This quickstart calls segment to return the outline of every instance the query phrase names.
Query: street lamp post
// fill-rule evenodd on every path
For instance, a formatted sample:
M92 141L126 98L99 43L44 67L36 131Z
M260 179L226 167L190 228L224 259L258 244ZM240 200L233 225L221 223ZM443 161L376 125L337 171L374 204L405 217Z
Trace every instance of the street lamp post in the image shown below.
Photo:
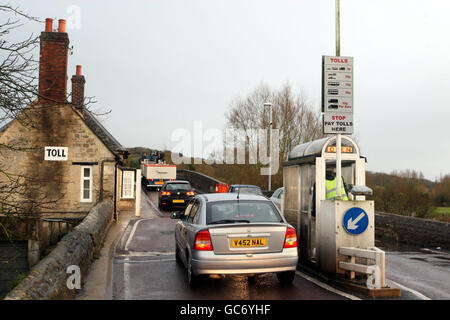
M264 107L268 107L269 109L269 166L268 185L268 191L271 191L271 179L272 171L271 166L272 152L271 148L272 146L271 142L272 118L272 104L268 102L266 102L265 104L264 102Z

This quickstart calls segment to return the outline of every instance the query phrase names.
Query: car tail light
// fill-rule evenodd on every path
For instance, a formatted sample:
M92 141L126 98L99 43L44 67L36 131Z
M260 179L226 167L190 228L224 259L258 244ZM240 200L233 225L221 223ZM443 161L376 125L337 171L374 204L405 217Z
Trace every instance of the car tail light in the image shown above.
M286 234L285 239L284 248L288 248L297 247L297 238L295 229L291 228L288 227L286 230Z
M204 230L197 233L195 240L194 249L197 250L209 251L213 250L212 245L210 234L208 230Z
M185 193L187 194L185 195L194 196L194 191L189 191Z
M171 193L167 191L163 191L162 194L162 195L166 195L170 196L171 194Z

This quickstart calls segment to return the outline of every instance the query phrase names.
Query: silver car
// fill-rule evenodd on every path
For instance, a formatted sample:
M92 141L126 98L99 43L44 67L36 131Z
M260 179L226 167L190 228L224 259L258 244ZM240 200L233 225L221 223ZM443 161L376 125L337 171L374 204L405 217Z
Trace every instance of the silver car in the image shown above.
M195 284L201 275L247 274L251 280L255 274L266 273L276 273L279 281L284 284L293 282L298 259L296 230L288 224L274 204L265 197L256 195L231 193L198 194L189 203L184 212L175 212L170 217L178 220L175 229L176 255L177 261L182 263L186 268L189 285Z
M282 196L284 191L284 187L279 187L281 188L276 189L270 198L270 200L274 202L278 208L279 209L281 210L281 196Z

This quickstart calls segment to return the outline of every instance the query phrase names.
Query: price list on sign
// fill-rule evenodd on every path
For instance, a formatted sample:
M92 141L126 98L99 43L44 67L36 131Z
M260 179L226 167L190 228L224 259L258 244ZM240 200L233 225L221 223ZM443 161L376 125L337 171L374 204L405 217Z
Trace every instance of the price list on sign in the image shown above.
M337 134L335 133L349 134L353 133L353 57L344 57L322 56L322 112L324 113L323 124L323 129L325 134Z

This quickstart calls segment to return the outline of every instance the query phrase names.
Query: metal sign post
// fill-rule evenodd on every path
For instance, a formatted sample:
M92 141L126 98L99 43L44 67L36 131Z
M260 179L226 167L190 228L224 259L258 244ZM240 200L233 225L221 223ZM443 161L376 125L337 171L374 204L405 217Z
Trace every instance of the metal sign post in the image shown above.
M336 199L341 200L341 134L337 132L336 139L336 189L337 187L336 194ZM336 56L340 56L340 0L336 0Z
M264 102L264 107L268 107L269 109L269 140L269 166L268 185L268 191L271 191L271 181L272 169L271 165L272 159L272 144L271 142L272 138L271 133L272 135L272 104L267 102L265 104Z
M340 57L340 1L336 0L336 56L322 56L322 99L323 125L323 134L336 134L336 199L341 199L342 175L341 171L342 134L353 134L353 57Z

